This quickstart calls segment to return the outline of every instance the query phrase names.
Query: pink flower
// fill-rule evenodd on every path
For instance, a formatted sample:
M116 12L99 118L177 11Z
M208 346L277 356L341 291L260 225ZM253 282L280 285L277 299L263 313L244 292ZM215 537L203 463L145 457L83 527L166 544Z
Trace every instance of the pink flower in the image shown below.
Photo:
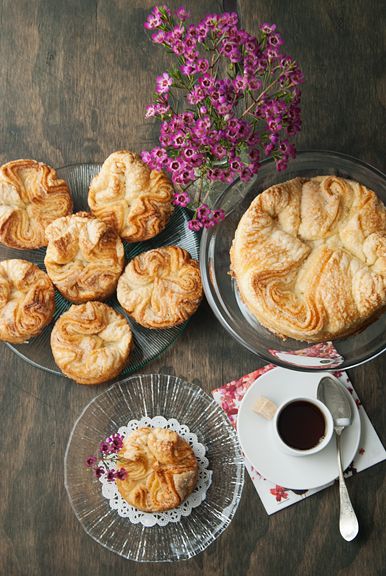
M110 443L110 448L111 452L117 452L122 448L123 444L123 438L119 433L115 433L117 434L114 434L106 440Z
M201 221L205 220L210 214L211 212L207 204L202 204L197 210L196 215L197 213L197 219Z
M156 78L156 91L158 94L162 94L167 93L172 85L173 81L172 79L166 71L162 75Z
M193 105L198 103L203 100L205 96L202 89L198 86L196 86L188 93L187 98L188 103Z
M99 478L105 473L105 469L103 467L99 466L98 467L94 469L94 473L97 478Z
M240 173L240 177L241 181L246 182L247 182L252 178L253 174L253 172L250 167L246 166L244 166L241 171Z
M247 79L239 74L238 74L233 81L234 88L237 92L245 90L247 86Z
M109 482L113 482L115 479L116 475L116 471L113 469L107 471L106 477Z
M193 219L188 222L188 228L193 231L197 232L201 230L202 226L202 223L196 219Z
M178 131L173 137L173 144L174 146L179 148L185 145L185 135L182 131Z
M274 24L264 23L260 25L260 29L263 33L268 34L269 34L275 31L276 29L276 25Z
M152 158L151 154L147 151L142 151L141 154L141 158L145 163L150 165L152 162Z
M178 172L184 168L185 163L183 159L179 157L174 157L176 158L170 158L168 162L168 167L171 172Z
M198 82L202 89L204 89L208 94L210 91L212 87L213 89L215 82L215 78L211 75L207 73L203 74L198 80Z
M189 64L185 64L180 67L181 72L185 75L190 75L195 73L196 71L196 65L193 63L187 63Z
M182 20L180 21L185 21L190 18L190 13L182 6L178 8L175 13L177 19Z
M166 35L165 31L161 30L158 31L152 34L152 39L153 43L157 44L161 44L166 41Z
M282 171L286 169L287 167L288 162L285 159L281 158L283 159L276 160L276 168L278 171Z
M189 195L185 192L180 192L182 193L175 193L173 199L173 204L174 204L181 207L186 207L189 203L191 199L190 199Z
M144 26L146 29L151 30L155 29L162 24L162 21L160 15L149 14L145 23Z
M149 105L146 107L146 111L145 118L147 118L154 117L156 113L156 110L154 105Z
M252 77L248 79L247 82L249 89L254 91L256 90L260 90L262 86L262 84L261 80L253 77Z
M128 473L124 468L120 468L115 474L115 478L121 480L121 481L125 480L128 474Z
M216 222L223 220L225 217L225 213L223 209L217 209L213 211L213 220Z
M204 74L208 71L209 67L209 63L207 59L203 58L202 59L198 59L196 65L198 73L199 72L203 74Z
M97 460L98 459L94 456L90 456L86 458L85 463L86 467L91 468L96 464Z
M100 443L100 450L102 453L106 453L106 454L110 452L110 444L106 441L104 441Z

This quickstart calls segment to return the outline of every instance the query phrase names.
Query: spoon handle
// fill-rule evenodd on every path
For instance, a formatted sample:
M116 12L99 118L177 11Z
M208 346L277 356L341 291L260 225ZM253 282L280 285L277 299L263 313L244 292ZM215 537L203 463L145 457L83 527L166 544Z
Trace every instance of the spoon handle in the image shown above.
M338 462L339 478L340 509L339 527L341 535L346 541L350 541L354 539L358 533L359 529L358 521L350 500L343 474L341 458L340 446L341 432L337 432L336 437Z

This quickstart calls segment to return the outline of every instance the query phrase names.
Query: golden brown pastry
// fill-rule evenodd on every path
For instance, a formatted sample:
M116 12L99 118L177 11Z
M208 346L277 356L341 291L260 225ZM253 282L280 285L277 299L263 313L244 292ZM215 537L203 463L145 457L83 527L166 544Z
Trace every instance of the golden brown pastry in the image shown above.
M63 296L74 303L80 303L92 300L100 300L109 297L115 290L120 275L124 267L124 250L122 242L116 232L102 221L85 212L79 213L57 219L47 227L46 234L48 245L44 262L49 276Z
M111 154L104 163L99 174L94 177L90 185L88 200L91 211L98 217L116 229L120 236L130 242L141 241L154 237L164 229L172 212L172 207L171 203L173 191L171 184L165 173L150 169L137 154L123 150Z
M334 176L320 176L309 179L298 178L273 186L257 196L241 219L237 229L231 250L231 266L243 302L260 323L278 335L306 341L322 341L347 335L358 329L384 308L386 303L386 209L375 193L359 183Z
M54 288L48 276L34 264L20 259L13 259L0 262L0 340L12 343L23 343L31 337L38 335L51 320L55 309Z
M58 319L52 331L51 338L51 347L55 362L65 375L82 384L98 384L109 380L118 375L126 365L132 346L132 332L125 318L106 304L99 302L90 302L80 305L74 305Z
M130 261L119 280L117 290L117 297L122 307L141 325L148 328L169 328L180 324L187 320L197 309L202 298L202 286L198 262L192 259L189 253L183 249L175 246L168 246L155 249L142 253Z
M72 213L72 199L66 182L58 178L55 170L46 164L32 160L21 159L4 164L0 169L0 242L10 247L21 249L34 249L46 246L45 229L54 219Z
M118 464L128 472L125 480L116 480L117 487L123 498L131 505L145 512L159 512L175 508L181 504L192 492L197 484L198 474L198 465L192 447L175 432L167 429L145 427L137 430L125 439L123 446L118 455Z

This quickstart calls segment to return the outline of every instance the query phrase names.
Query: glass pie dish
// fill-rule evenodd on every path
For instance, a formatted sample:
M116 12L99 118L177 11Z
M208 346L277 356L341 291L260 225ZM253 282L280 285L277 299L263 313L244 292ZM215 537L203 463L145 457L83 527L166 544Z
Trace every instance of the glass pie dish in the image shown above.
M336 352L333 356L323 354L323 343L316 348L315 357L310 357L309 349L310 344L289 338L283 340L262 326L249 312L241 301L235 280L230 276L230 258L229 253L236 229L242 216L257 195L272 185L297 177L308 177L333 174L341 177L358 181L374 191L382 201L386 205L386 177L382 172L359 160L343 154L326 151L306 151L298 153L297 157L289 163L288 169L284 172L277 172L273 160L264 161L258 174L247 184L237 180L226 189L216 202L215 207L224 209L226 214L224 221L218 226L203 231L200 250L200 261L204 290L211 308L222 325L236 340L263 360L290 369L305 371L341 369L348 369L373 359L386 349L385 315L381 314L370 323L351 335L332 341Z

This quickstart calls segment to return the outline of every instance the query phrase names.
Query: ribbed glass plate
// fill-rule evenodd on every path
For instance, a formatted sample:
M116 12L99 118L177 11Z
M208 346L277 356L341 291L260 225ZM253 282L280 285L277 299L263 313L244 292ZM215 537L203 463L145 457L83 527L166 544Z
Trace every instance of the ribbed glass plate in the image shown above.
M105 302L118 312L125 315L128 319L134 335L134 347L129 363L119 377L126 376L142 367L169 347L185 329L187 322L174 328L162 330L154 330L146 329L127 317L114 296ZM132 243L123 242L125 249L125 257L127 262L140 253L158 247L168 245L177 245L187 250L194 259L198 259L199 247L199 238L197 234L189 230L186 223L189 219L188 211L176 207L165 230L153 239L144 242ZM53 325L59 316L70 307L70 303L56 290L56 309L53 321L40 335L23 344L16 345L7 344L11 349L25 360L38 367L59 375L63 375L55 364L50 347L50 337ZM82 210L89 211L87 200L88 190L91 179L99 172L102 164L77 164L57 169L57 174L69 184L74 203L74 212ZM45 271L44 260L46 249L30 250L16 250L0 244L0 260L15 258L21 258L34 263Z
M154 375L136 375L117 383L95 398L87 405L75 424L70 436L65 456L65 484L72 507L84 530L100 544L125 558L141 562L161 562L188 559L205 550L228 526L234 515L240 500L244 479L243 461L236 434L225 414L209 395L199 387L172 376L158 374ZM102 485L83 464L89 455L97 452L100 441L127 424L129 420L144 416L153 417L157 415L176 419L182 424L186 424L206 448L206 455L209 460L209 469L213 471L212 482L205 500L186 517L175 523L171 522L165 526L145 527L141 524L132 524L129 519L120 517L116 511L111 509L107 500L102 495Z

